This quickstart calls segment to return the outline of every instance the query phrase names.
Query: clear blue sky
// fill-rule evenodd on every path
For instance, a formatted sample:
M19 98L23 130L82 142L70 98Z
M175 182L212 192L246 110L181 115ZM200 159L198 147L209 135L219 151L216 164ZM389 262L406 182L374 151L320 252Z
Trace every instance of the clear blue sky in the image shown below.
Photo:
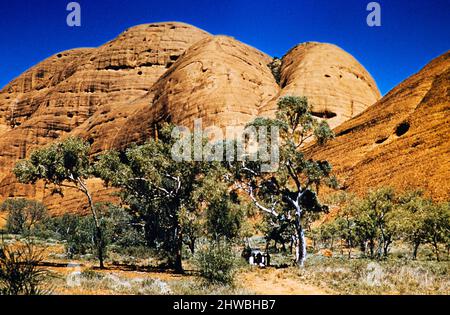
M192 24L214 34L226 34L253 46L273 56L281 56L296 44L307 41L329 42L336 44L352 54L366 67L376 80L383 95L410 75L416 72L432 59L450 49L450 0L378 0L382 8L382 27L369 28L366 23L366 5L372 0L156 0L79 0L82 10L82 27L69 28L66 24L66 6L70 0L0 0L0 88L29 67L57 52L71 48L98 46L113 38L130 26L145 23L165 21L180 21Z

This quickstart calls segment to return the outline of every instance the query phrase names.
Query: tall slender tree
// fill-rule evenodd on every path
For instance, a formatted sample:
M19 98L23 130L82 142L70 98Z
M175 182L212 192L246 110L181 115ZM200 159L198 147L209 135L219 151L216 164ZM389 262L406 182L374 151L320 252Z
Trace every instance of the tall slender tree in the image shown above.
M61 188L68 188L77 190L81 192L85 195L95 226L95 233L94 237L96 244L100 268L104 268L104 245L100 218L93 201L92 196L87 184L87 180L92 176L94 162L89 157L90 145L79 138L67 138L65 141L55 143L47 147L32 152L29 158L18 162L13 170L15 175L21 183L34 184L41 179L47 184L55 185L61 193Z
M325 184L333 187L337 185L335 178L331 175L332 167L327 161L308 159L302 151L305 144L314 139L321 146L334 136L326 121L320 121L313 116L310 105L305 97L288 96L279 99L276 119L258 118L246 127L257 129L264 128L279 128L279 139L268 138L269 143L276 140L280 142L279 153L278 169L268 172L262 172L262 159L251 159L248 155L236 156L235 161L227 163L235 182L235 187L246 192L258 210L272 217L272 221L276 226L288 224L292 227L292 241L295 246L295 262L300 266L304 265L306 257L306 246L304 221L306 213L327 211L327 207L320 204L317 195L320 185Z

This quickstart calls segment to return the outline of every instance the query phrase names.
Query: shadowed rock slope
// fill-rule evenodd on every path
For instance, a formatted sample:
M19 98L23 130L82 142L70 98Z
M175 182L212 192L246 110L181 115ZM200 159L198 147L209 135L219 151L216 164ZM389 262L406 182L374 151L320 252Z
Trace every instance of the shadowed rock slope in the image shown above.
M356 117L344 123L335 130L337 137L324 148L314 147L309 152L316 158L328 159L332 164L344 187L353 192L364 193L369 187L392 186L400 190L411 189L422 189L430 196L436 199L450 199L450 51L434 60L417 73L400 84L378 102Z

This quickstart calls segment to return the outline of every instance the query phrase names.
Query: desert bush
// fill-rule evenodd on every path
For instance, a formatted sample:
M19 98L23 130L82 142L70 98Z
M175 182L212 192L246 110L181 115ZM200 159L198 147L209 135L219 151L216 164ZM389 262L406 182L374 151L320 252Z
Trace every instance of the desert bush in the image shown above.
M333 202L340 207L339 213L334 220L322 224L314 229L310 236L315 243L320 242L325 243L330 240L333 245L333 237L337 236L348 249L348 255L350 259L352 248L359 245L362 255L371 258L386 259L394 242L411 244L412 250L411 258L416 259L418 254L419 246L430 245L433 249L435 258L439 260L443 258L445 249L449 250L450 220L450 208L449 203L438 203L424 197L421 191L411 191L399 194L392 189L383 187L368 193L364 198L359 198L349 195L345 196L339 193ZM341 251L343 254L343 248L341 244ZM332 245L328 245L332 250Z
M427 215L424 220L425 242L429 244L433 247L437 261L441 260L441 248L446 247L448 253L450 246L450 203L442 203L440 204L435 204L431 210Z
M104 237L108 244L112 244L121 248L129 248L131 247L136 248L146 245L144 235L143 226L137 222L135 222L132 216L125 209L113 204L101 204L96 206L98 206L102 215L102 219L104 226Z
M55 217L48 220L41 232L42 234L51 235L57 239L64 241L66 241L66 250L69 258L71 258L75 255L83 255L94 252L96 248L94 237L93 229L95 229L94 223L93 223L91 218L72 214L65 214L60 217Z
M41 223L47 219L47 209L42 203L32 200L21 198L17 199L9 199L3 202L0 206L0 211L7 211L7 216L6 229L8 233L15 234L33 234L34 229Z
M41 295L51 293L48 288L44 289L43 285L49 275L48 271L38 267L38 263L42 261L42 254L30 244L12 246L2 245L0 248L0 294L5 295Z
M233 283L237 264L236 257L231 248L230 244L224 243L215 243L208 243L198 250L195 256L195 263L199 270L201 276L210 284L219 284L232 285Z
M112 204L97 204L100 226L102 230L102 253L106 258L108 246L113 246L116 251L126 251L132 248L138 248L145 245L145 240L141 231L133 223L132 218L124 209ZM98 248L95 238L95 226L92 218L73 214L66 214L62 216L49 219L45 226L46 234L52 235L57 239L67 241L67 252L70 258L76 255L94 254Z
M90 218L86 217L80 217L74 216L75 225L72 233L67 236L67 253L69 258L71 258L75 255L83 255L87 254L94 253L97 248L96 243L93 232L95 228L94 224ZM106 255L105 251L104 253L105 257Z

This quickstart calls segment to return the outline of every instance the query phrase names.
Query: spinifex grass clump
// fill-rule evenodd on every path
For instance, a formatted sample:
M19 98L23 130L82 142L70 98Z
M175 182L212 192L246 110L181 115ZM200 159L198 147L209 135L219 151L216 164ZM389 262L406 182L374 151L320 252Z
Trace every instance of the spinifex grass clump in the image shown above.
M40 295L49 293L48 288L44 290L43 285L46 279L49 275L48 271L38 267L38 265L42 260L41 252L37 251L31 244L25 244L23 245L14 245L16 246L4 245L0 246L0 294L5 295Z

